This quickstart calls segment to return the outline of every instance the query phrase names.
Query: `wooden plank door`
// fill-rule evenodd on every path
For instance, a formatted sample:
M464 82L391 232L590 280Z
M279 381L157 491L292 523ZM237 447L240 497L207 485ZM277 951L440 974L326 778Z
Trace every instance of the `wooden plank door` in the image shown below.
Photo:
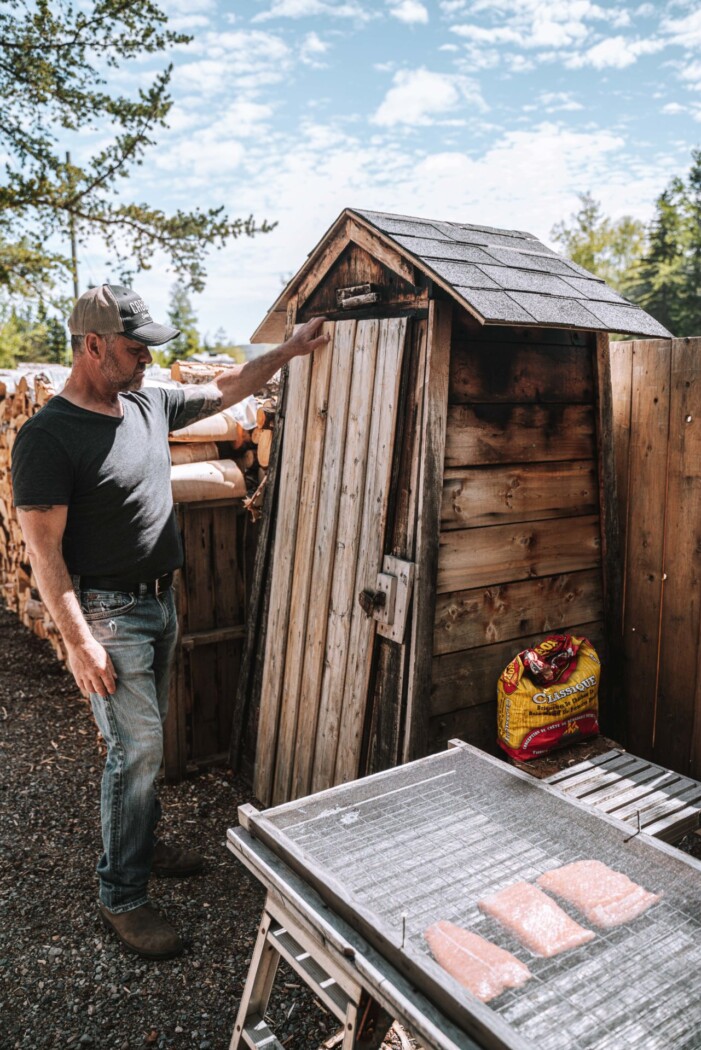
M266 804L277 804L349 778L357 773L376 622L365 615L357 600L360 590L375 586L383 557L403 355L409 322L406 317L329 322L330 344L311 359L294 359L290 365L288 401L279 470L281 479L274 552L254 784L255 795Z

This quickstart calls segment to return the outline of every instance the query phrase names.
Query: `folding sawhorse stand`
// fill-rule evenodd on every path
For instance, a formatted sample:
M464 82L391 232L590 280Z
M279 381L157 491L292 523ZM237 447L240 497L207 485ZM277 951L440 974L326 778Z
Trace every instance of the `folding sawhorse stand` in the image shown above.
M293 873L274 853L248 833L245 813L253 807L244 806L238 810L242 826L227 831L227 846L267 889L267 896L253 954L230 1045L230 1050L283 1050L282 1045L264 1020L279 961L285 960L343 1026L342 1050L378 1050L394 1018L400 1021L430 1050L479 1050L478 1045L456 1027L356 932L337 916L305 882Z

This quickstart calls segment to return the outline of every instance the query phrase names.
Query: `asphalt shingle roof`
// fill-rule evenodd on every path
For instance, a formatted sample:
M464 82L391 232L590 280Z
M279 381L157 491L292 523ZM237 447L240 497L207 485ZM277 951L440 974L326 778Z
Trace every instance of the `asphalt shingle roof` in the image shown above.
M462 300L484 324L542 325L626 333L667 338L672 336L661 324L639 307L629 302L588 271L554 252L528 233L352 209L353 213L390 238L402 249L410 253L427 273L436 277Z

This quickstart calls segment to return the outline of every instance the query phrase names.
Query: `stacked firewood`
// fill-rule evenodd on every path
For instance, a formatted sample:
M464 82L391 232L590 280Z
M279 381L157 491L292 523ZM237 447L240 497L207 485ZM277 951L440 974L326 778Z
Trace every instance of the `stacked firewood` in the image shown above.
M275 412L276 384L271 384L255 397L207 418L194 423L170 435L173 491L175 501L190 502L195 500L240 497L255 510L255 492L263 481L269 462ZM177 382L195 384L211 382L226 366L187 361L176 361L171 368L171 378Z
M170 435L171 475L174 500L178 502L240 498L254 516L258 514L269 455L277 391L276 382L271 382L264 390L241 404ZM40 637L48 639L61 660L65 661L66 655L61 639L40 597L28 558L13 503L10 467L12 448L20 427L63 387L71 370L53 366L26 366L17 370L0 370L0 600ZM170 377L147 379L147 383L199 383L209 381L225 369L179 361L172 368Z
M49 640L60 659L65 661L66 656L61 639L39 595L13 505L10 469L11 453L17 433L26 420L60 390L69 372L68 368L35 366L0 373L0 593L7 607L18 614L21 620L39 636Z

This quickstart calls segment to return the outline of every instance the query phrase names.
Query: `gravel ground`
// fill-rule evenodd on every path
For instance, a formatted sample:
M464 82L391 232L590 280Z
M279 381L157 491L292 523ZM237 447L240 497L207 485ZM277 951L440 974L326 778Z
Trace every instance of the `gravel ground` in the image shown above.
M193 880L154 880L151 895L186 939L186 953L178 959L153 963L126 952L103 927L97 913L95 865L100 851L98 798L102 759L89 708L47 644L34 637L9 611L0 608L0 820L2 828L0 947L0 1049L5 1050L75 1047L127 1050L146 1047L227 1050L263 903L261 887L225 849L225 829L235 823L238 804L252 800L246 786L226 770L217 770L161 790L164 812L164 837L199 848L206 856L207 871ZM337 1029L335 1019L318 1004L292 971L280 968L268 1017L287 1050L313 1050ZM404 1046L394 1034L386 1048Z

